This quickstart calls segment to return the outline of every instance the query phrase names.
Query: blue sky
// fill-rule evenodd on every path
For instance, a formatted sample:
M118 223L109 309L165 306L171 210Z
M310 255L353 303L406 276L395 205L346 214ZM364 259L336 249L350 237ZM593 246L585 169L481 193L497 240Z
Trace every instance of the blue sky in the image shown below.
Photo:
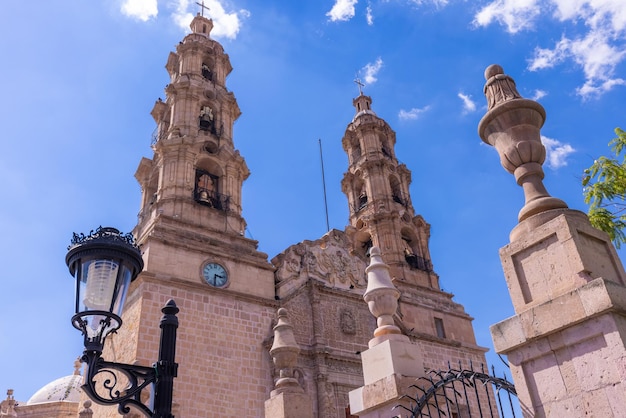
M514 78L522 96L537 99L548 111L543 133L548 152L545 183L550 193L576 209L585 210L580 183L582 170L607 151L615 126L626 128L623 105L626 101L626 8L623 0L375 0L301 1L205 0L216 26L212 35L222 43L235 67L227 82L243 113L235 125L235 143L253 173L244 185L244 215L248 223L248 234L270 258L300 240L318 238L326 232L318 143L323 144L331 228L344 229L348 219L347 201L339 184L348 164L340 140L354 113L352 98L358 95L355 74L365 82L364 92L373 98L373 110L397 132L396 154L413 172L411 193L415 209L431 224L432 261L443 285L472 316L479 345L492 347L488 326L513 314L497 251L506 244L523 202L523 191L500 165L495 149L481 143L476 127L485 110L483 69L497 62ZM73 361L82 351L82 337L70 326L75 288L63 260L73 231L86 232L100 225L114 226L125 232L134 228L141 193L133 175L142 156L151 157L150 138L155 126L149 112L169 80L164 67L168 55L188 30L187 25L199 6L187 1L125 0L106 1L53 0L36 4L14 0L4 5L0 17L3 93L0 109L2 117L0 259L4 267L0 291L0 392L14 387L16 399L25 402L41 385L72 372Z

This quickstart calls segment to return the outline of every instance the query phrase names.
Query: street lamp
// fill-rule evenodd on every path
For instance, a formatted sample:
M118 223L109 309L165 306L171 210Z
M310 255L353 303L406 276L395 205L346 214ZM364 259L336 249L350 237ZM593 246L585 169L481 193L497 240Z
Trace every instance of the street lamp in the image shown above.
M92 400L103 405L117 405L121 414L129 413L132 405L149 417L162 418L175 418L171 413L173 381L177 374L177 365L175 360L176 333L178 326L178 308L171 298L162 309L163 316L160 323L161 333L158 361L151 367L108 362L101 357L106 337L120 328L122 324L121 315L125 298L129 285L143 269L143 262L140 251L131 233L122 235L116 228L100 227L88 235L74 233L66 258L70 273L76 278L76 313L72 318L72 325L83 333L85 349L81 360L88 365L83 389ZM153 411L141 401L141 393L148 385L153 385Z

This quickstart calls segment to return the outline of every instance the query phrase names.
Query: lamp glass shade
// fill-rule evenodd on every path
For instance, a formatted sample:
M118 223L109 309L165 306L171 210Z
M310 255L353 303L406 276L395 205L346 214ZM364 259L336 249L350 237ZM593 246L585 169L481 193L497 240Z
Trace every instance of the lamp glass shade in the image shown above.
M122 235L117 229L108 227L104 228L100 227L86 236L82 234L75 234L65 259L71 273L76 279L76 298L75 305L76 313L72 320L73 325L83 333L86 343L92 344L98 349L108 334L118 329L121 325L121 316L127 291L131 282L143 268L143 262L139 248L135 244L132 234Z
M122 312L126 294L132 277L131 270L119 259L89 259L81 261L80 266L77 270L77 290L76 313L82 313L86 324L85 330L90 338L103 338L120 325L116 318L105 314L111 313L120 318Z
M77 312L92 311L107 311L120 316L122 311L126 292L131 279L131 272L126 266L122 264L120 269L120 264L119 260L102 259L94 259L83 262L81 270L79 289L78 308Z

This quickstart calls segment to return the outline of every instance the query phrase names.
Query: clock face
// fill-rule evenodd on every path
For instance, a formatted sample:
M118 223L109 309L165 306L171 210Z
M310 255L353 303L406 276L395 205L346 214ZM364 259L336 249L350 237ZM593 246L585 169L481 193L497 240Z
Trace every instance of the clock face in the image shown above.
M223 287L227 284L228 280L228 275L224 267L217 263L207 263L202 270L202 274L205 281L210 285L216 287Z

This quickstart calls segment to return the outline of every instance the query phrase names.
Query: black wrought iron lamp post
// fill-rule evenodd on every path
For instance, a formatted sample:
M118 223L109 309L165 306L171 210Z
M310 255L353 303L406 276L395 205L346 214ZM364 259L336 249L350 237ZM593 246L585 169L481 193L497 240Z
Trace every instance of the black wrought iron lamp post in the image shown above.
M131 233L122 235L117 229L101 227L87 235L74 233L66 259L70 272L76 279L76 313L72 319L72 325L83 333L85 348L81 360L88 365L83 389L93 401L105 405L117 405L121 414L128 414L133 406L149 417L160 418L174 418L171 412L172 402L173 381L177 374L177 364L175 360L176 336L178 325L177 314L179 310L172 299L162 309L163 316L160 323L161 333L158 361L151 367L109 362L101 358L106 337L120 328L123 322L120 317L129 285L143 269L143 259ZM141 392L153 384L152 410L141 401Z

